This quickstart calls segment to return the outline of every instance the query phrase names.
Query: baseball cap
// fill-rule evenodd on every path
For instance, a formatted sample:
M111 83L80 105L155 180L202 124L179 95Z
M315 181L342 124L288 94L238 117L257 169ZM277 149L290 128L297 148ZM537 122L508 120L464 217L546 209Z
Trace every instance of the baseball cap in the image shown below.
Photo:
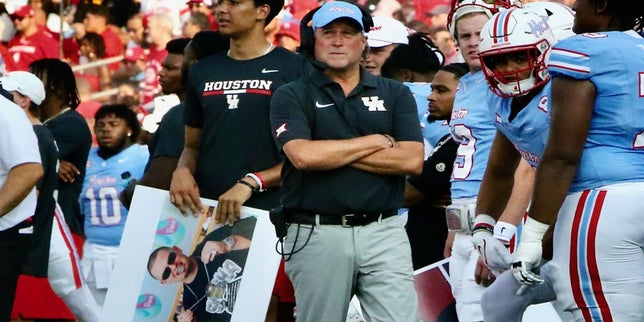
M142 129L151 133L155 133L158 128L161 121L164 115L174 107L180 103L180 101L176 94L170 94L168 95L158 96L153 99L154 109L152 113L144 116L142 120L141 125Z
M145 55L144 51L141 47L137 46L132 46L134 47L130 47L125 50L124 59L128 61L136 62L136 61L145 59Z
M313 29L323 27L336 20L342 18L348 18L352 19L358 23L363 31L364 27L362 20L362 12L356 5L346 2L340 1L326 2L312 17L312 25Z
M285 35L299 41L300 40L299 21L300 20L283 20L280 25L280 28L276 34L276 36L283 35Z
M375 48L387 46L393 44L408 44L409 29L401 22L393 18L385 16L373 16L374 25L367 34L368 39L367 39L369 47Z
M23 71L14 71L5 76L0 78L0 82L3 89L7 91L16 91L22 95L29 97L36 105L40 105L46 96L44 86L42 82L38 77L31 73Z
M35 12L31 6L29 5L24 5L22 6L17 8L12 12L8 13L12 19L19 18L21 19L28 16L31 17L35 16Z

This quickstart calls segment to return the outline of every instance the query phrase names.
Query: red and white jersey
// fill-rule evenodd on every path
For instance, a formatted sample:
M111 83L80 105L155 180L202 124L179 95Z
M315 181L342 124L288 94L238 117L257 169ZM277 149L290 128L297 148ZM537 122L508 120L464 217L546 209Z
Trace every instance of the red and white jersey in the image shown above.
M21 34L17 34L14 38L9 41L8 48L10 61L6 62L7 71L23 70L24 71L28 70L29 64L34 61L45 58L58 58L58 42L49 31L48 32L44 26L38 26L38 30L35 34L26 37Z
M152 45L147 56L146 63L144 70L144 78L140 85L141 90L140 94L142 99L141 100L143 104L152 101L155 96L161 92L161 86L158 79L158 74L161 69L161 65L167 54L167 50Z

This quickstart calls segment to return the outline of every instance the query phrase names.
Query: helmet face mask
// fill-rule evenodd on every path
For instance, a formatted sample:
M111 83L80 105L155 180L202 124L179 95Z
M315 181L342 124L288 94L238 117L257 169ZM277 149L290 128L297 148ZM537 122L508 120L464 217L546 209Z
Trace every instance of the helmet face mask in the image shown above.
M545 64L541 64L535 63L539 56L535 49L517 49L517 50L500 54L496 54L480 56L481 65L490 72L485 74L491 89L494 93L502 97L512 97L524 95L544 82L537 84L539 79L538 75L545 69Z
M550 51L555 42L553 34L544 18L523 9L509 9L499 13L486 23L481 32L481 41L479 45L479 58L481 62L481 67L491 89L494 93L502 97L513 97L522 96L545 84L550 78L546 66ZM514 65L520 65L520 67L513 70L500 70L499 66L512 60ZM525 62L522 64L517 64L517 62Z

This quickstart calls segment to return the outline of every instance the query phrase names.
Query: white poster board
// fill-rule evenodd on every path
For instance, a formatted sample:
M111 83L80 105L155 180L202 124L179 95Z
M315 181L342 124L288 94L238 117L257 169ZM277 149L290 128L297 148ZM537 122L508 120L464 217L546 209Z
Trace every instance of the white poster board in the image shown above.
M193 251L204 238L211 238L221 226L209 220L218 202L212 200L202 199L202 203L209 209L199 217L184 216L170 203L167 191L137 185L125 227L119 253L101 316L101 322L125 321L156 322L172 321L182 300L182 283L161 284L159 280L154 279L148 271L148 261L153 250L163 246L171 247L176 246L186 255L192 255ZM212 320L237 322L256 321L264 321L271 295L280 259L274 248L277 240L267 211L242 206L241 219L254 217L254 228L243 268L237 279L230 308L221 313L217 313L219 318ZM209 275L214 276L216 269L212 269Z

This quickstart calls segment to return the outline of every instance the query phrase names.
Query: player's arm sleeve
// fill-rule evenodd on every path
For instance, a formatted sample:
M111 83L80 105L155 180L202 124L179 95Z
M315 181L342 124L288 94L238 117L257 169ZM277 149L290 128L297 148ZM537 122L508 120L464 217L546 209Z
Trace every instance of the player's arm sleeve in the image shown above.
M548 70L552 77L558 77L562 76L578 80L586 80L590 78L592 74L591 60L589 58L590 54L590 50L588 42L592 42L592 39L585 36L578 35L561 41L551 50L551 54L548 63Z
M78 131L84 127L88 129L85 121L79 118L68 118L65 122L57 123L49 127L54 136L55 137L59 152L59 159L65 160L78 149L81 149L80 142L82 139L78 133ZM91 140L91 135L89 135L89 140ZM89 142L88 146L92 144Z
M449 187L453 164L458 146L453 140L450 140L437 151L428 158L424 163L422 173L416 176L411 176L407 179L409 183L424 194L428 199L438 198L447 185Z
M177 112L172 110L180 106L175 106L163 117L160 125L156 133L157 137L157 144L154 153L150 157L151 159L162 156L173 157L178 159L180 157L184 147L184 138L183 113L181 113L180 117L172 117ZM174 113L171 115L167 115L170 113Z
M396 141L408 141L423 142L422 132L420 126L415 99L407 87L399 83L398 82L395 92L395 105L393 132L391 133Z
M302 104L313 104L310 102L305 102L298 98L297 92L292 83L281 87L273 94L270 107L270 120L273 137L280 152L284 145L288 142L295 139L301 139L310 140L312 136L309 119L304 111L306 107Z
M37 134L39 150L41 157L41 161L44 171L48 170L49 166L58 162L58 152L54 143L53 142L53 137L52 137L42 130L41 134ZM42 189L43 182L45 178L43 175L39 180L36 186L39 191Z

